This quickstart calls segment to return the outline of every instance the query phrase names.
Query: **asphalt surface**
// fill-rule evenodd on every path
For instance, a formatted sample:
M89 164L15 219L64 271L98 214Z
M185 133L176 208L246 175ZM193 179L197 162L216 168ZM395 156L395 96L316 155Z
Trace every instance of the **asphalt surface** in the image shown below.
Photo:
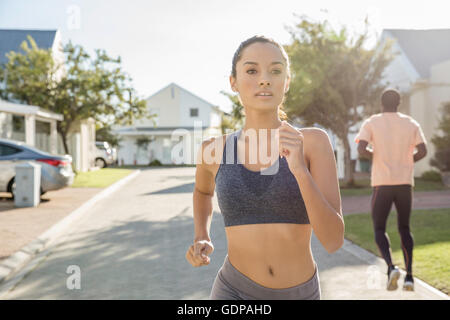
M207 299L216 274L223 262L227 250L224 226L215 195L211 235L215 247L209 267L194 268L185 259L185 253L193 238L192 198L195 168L164 168L145 170L119 190L98 202L62 236L55 241L53 246L30 262L23 272L0 286L0 298L7 299ZM328 254L314 236L312 242L312 251L318 267L323 299L442 299L438 294L416 282L416 292L403 292L400 288L392 293L385 290L386 268L383 261L348 242L334 254Z

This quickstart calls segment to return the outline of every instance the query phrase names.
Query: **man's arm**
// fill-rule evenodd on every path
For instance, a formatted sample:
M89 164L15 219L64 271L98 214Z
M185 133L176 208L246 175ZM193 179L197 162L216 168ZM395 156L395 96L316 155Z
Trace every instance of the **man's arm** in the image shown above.
M425 144L423 143L421 143L416 146L417 150L413 157L414 157L414 162L416 162L420 160L426 156L427 154L427 149Z
M369 159L372 159L373 153L373 152L367 149L368 143L368 142L364 140L360 140L358 144L358 152L361 157Z

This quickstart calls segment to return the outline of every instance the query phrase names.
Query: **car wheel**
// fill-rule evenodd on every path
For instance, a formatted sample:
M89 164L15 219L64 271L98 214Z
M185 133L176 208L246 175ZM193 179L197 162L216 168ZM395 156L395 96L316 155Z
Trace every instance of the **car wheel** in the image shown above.
M8 185L8 187L7 191L11 193L12 195L12 199L14 199L16 194L16 187L15 178L13 178ZM40 194L41 196L46 193L46 190L45 192L41 186L40 189Z
M105 160L101 158L97 158L95 161L95 165L98 167L103 168L107 166L106 162Z
M7 191L12 194L12 199L14 199L16 194L16 187L15 178L11 179L11 180L8 185Z

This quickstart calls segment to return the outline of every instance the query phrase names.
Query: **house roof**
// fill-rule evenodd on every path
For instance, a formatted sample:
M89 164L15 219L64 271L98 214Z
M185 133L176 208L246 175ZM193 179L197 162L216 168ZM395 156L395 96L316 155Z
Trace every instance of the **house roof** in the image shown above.
M54 43L57 30L29 30L7 29L0 29L0 64L4 64L9 60L5 55L11 51L23 51L20 47L21 43L25 40L27 40L27 35L32 36L36 43L39 48L46 49L52 48Z
M384 31L390 33L393 37L397 39L398 44L402 49L408 58L422 78L429 78L430 74L430 69L432 65L448 60L450 60L450 29L411 30L405 29L385 29Z
M13 114L22 115L28 115L32 114L42 118L55 120L62 121L64 118L63 114L55 113L37 106L28 105L10 102L2 99L0 99L0 112L4 112Z
M169 87L173 86L178 88L200 100L208 104L213 109L221 113L225 112L223 111L217 106L194 94L188 90L172 82L172 83L169 84L156 92L150 96L145 100L147 100L154 96L163 91Z

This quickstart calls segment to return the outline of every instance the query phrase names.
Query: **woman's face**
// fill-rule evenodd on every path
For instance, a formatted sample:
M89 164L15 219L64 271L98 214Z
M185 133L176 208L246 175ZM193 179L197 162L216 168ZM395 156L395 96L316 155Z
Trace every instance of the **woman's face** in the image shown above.
M277 108L282 102L284 95L288 88L289 82L286 63L278 47L270 43L265 43L257 42L248 46L242 51L240 60L236 63L236 78L230 75L230 81L233 91L239 92L240 101L244 106L264 111L272 110L276 112Z

